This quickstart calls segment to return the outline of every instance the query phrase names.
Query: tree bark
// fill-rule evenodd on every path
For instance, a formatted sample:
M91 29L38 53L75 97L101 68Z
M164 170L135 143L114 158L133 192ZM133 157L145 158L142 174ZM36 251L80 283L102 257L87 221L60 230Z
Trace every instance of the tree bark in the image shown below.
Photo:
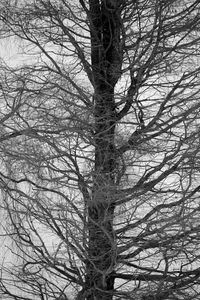
M114 95L114 87L120 76L121 65L120 40L120 28L119 7L115 6L109 1L90 0L91 56L92 68L94 80L94 99L95 107L94 111L95 119L95 168L93 182L93 193L92 202L88 204L88 230L89 234L86 282L87 300L113 300L114 278L113 274L115 265L115 238L113 230L113 222L115 205L114 192L115 181L114 174L116 163L116 157L114 139L116 120L116 115Z

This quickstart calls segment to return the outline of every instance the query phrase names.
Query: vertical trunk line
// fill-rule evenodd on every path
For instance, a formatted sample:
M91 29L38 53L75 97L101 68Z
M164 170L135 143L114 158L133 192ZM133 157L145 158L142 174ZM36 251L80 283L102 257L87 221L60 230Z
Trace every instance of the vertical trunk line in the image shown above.
M87 298L87 300L113 300L112 292L114 288L114 280L112 276L115 264L115 239L113 229L114 210L115 206L113 194L114 184L114 179L113 172L115 168L114 141L114 134L115 124L107 103L107 109L105 109L105 104L111 96L104 92L102 96L99 91L95 109L96 115L95 154L95 169L93 181L93 190L92 201L88 206L88 222L89 240L88 251L87 282L90 293ZM102 108L102 102L104 103Z
M94 100L95 106L94 110L95 124L95 134L94 138L95 146L95 167L93 181L92 203L88 203L88 247L86 268L85 293L87 300L112 300L114 288L114 277L113 275L115 264L116 251L115 246L115 237L113 229L113 224L115 205L115 182L114 173L116 166L116 160L114 140L116 121L116 115L114 95L114 88L120 76L121 64L121 58L119 48L120 23L117 12L117 8L112 6L110 0L89 0L90 10L91 51L91 61L94 80Z

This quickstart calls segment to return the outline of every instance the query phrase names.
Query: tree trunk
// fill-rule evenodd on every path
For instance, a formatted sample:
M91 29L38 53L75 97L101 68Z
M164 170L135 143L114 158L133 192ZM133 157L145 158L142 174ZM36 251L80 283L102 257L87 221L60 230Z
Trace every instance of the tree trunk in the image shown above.
M110 93L109 95L104 91L104 95L98 96L101 101L100 107L96 104L96 129L95 144L96 148L95 157L95 171L93 189L93 199L88 208L88 219L89 239L87 280L88 290L92 290L92 293L88 296L87 300L100 299L104 299L108 300L112 299L112 293L114 286L114 281L112 275L115 263L115 245L113 229L113 220L115 203L113 195L114 193L114 177L113 172L115 167L114 140L114 124L112 115ZM102 105L104 101L108 102L107 107Z
M114 87L120 76L121 62L121 56L119 46L120 33L119 8L115 6L109 1L90 0L91 43L91 59L95 91L94 95L95 111L95 135L94 139L95 143L95 169L93 181L93 195L92 202L88 204L88 230L89 234L88 253L88 258L86 280L87 300L113 300L114 278L113 274L115 263L115 238L113 230L113 221L115 205L114 193L115 185L114 173L116 165L116 157L114 139L116 120L116 116L114 96Z

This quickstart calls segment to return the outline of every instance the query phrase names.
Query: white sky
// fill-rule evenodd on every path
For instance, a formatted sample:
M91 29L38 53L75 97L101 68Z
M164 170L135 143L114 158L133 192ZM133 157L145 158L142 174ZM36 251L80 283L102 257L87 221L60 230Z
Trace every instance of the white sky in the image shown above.
M27 59L31 61L31 57L28 55L26 55L22 52L23 44L21 48L20 45L20 40L16 41L18 40L14 37L10 37L10 38L3 39L1 40L0 38L0 60L2 60L6 62L6 64L12 67L13 67L21 63L23 64Z

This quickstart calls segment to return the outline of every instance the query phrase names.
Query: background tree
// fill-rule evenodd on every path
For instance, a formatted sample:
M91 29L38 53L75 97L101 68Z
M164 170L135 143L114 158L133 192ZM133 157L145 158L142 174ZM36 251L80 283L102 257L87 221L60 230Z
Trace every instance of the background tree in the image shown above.
M3 299L85 299L89 300L136 299L146 300L183 299L200 299L199 283L200 279L199 257L200 253L199 165L199 154L200 70L199 65L200 45L200 5L198 0L135 0L74 0L37 0L23 1L1 0L1 39L8 38L20 44L21 57L11 65L1 62L1 135L0 139L1 159L0 181L1 185L1 206L7 216L6 234L13 239L14 245L10 250L16 258L12 267L6 263L2 266L1 293Z

